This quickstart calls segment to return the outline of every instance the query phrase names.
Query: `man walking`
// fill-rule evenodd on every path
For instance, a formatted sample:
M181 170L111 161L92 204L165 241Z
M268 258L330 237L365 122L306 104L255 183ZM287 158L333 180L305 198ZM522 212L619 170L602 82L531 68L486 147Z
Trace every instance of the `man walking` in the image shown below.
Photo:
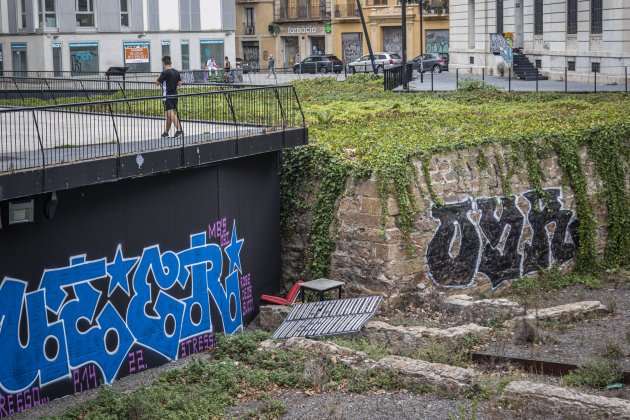
M277 78L275 71L275 60L272 53L269 57L268 67L268 71L267 78L269 78L273 73L274 78Z
M169 132L172 124L174 124L176 128L174 138L183 136L183 132L181 128L181 124L178 117L177 107L178 99L177 97L171 97L171 95L177 95L177 87L182 84L180 73L171 67L172 65L170 56L164 56L162 59L164 69L155 83L162 86L164 99L165 123L165 128L161 137L165 138L169 136Z

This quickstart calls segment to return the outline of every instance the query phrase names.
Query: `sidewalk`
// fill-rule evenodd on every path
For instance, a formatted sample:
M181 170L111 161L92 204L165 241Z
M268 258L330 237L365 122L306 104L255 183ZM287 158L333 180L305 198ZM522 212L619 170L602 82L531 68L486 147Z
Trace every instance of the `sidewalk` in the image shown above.
M564 81L541 80L537 82L535 81L526 81L512 78L511 84L507 77L485 76L485 82L505 90L524 92L566 92L585 92L594 92L596 87L597 92L622 92L626 90L625 84L615 85L603 84L599 83L595 86L593 82L589 83L569 82L565 85ZM457 77L455 71L451 71L438 74L428 73L424 74L423 82L420 81L420 75L414 71L414 80L409 83L409 91L452 91L457 89ZM482 81L482 76L478 75L464 74L460 71L459 78L460 84L464 79ZM403 87L398 87L394 91L401 91Z

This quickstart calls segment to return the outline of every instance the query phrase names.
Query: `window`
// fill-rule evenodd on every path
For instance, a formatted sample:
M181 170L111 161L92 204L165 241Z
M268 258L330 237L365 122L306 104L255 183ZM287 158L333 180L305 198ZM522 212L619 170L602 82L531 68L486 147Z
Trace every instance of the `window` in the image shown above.
M503 0L496 0L496 33L502 34L504 33L503 28L503 15L504 17L503 8Z
M170 56L170 41L166 40L162 40L161 43L162 49L161 47L162 56L161 54L162 57L166 56Z
M76 0L75 6L76 16L76 27L95 27L94 12L94 0Z
M17 72L28 72L27 57L27 43L11 43L12 61L13 65L12 69L14 73Z
M246 7L248 8L245 8L245 21L246 29L245 33L248 34L254 34L255 30L254 29L255 26L254 21L254 8L250 7Z
M542 68L542 61L540 59L536 59L535 62L535 67L539 69Z
M543 35L543 0L535 0L534 7L534 34L539 35Z
M591 34L602 34L602 0L591 0Z
M474 64L474 58L475 57L471 56L469 58L469 64L472 64L470 65Z
M56 42L52 44L53 62L54 77L62 77L62 55L61 43Z
M57 27L56 14L56 0L42 0L43 9L39 13L39 28L53 28ZM39 1L38 3L38 9L40 8Z
M69 42L70 62L72 74L73 75L84 73L98 73L99 69L98 50L98 42Z
M120 5L121 17L120 15L121 23L121 27L124 28L129 28L130 24L129 23L129 0L120 0Z
M567 65L568 71L575 71L576 67L576 62L574 61L568 61Z
M567 0L567 34L577 34L577 20L578 16L577 5L577 0Z
M150 59L150 41L134 41L132 42L123 42L124 58L124 65L128 67L130 72L151 72Z
M221 39L215 39L205 40L201 39L200 42L200 47L201 69L205 65L208 59L215 56L215 61L219 67L223 67L225 54L224 53L224 41Z
M181 40L181 46L182 66L182 70L189 70L190 68L189 44L189 40Z
M24 30L27 26L27 17L26 4L26 0L20 0L19 4L19 28Z
M592 67L592 72L597 73L601 72L600 71L600 63L598 62L593 62L591 63Z

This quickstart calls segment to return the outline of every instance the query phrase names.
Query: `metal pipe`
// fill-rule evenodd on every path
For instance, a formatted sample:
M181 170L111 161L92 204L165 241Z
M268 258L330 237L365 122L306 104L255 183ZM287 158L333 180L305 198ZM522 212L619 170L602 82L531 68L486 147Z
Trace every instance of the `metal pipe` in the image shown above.
M402 77L403 91L408 89L407 74L406 67L407 57L406 48L407 50L406 39L406 23L407 19L406 14L406 0L401 0L402 29Z
M377 70L374 58L374 56L370 40L365 21L361 5L360 0L356 0L357 6L359 12L359 16L362 24L363 30L366 40L367 45L374 74L376 74Z

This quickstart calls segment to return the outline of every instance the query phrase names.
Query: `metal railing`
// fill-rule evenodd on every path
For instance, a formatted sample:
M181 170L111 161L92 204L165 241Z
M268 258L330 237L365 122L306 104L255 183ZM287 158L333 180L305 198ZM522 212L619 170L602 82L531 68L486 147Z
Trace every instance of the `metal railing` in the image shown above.
M545 67L541 69L534 68L519 76L512 67L506 67L501 75L494 69L471 66L456 66L451 65L448 71L443 71L439 73L428 71L423 74L413 71L409 79L409 91L439 91L470 90L485 87L495 90L501 90L511 92L558 92L565 93L630 92L630 68L626 66L614 66L600 67L600 71L571 70L567 67ZM402 85L399 66L384 70L384 90L393 90Z
M349 1L343 3L339 3L335 5L334 16L336 18L349 18L347 17L358 18L359 16L359 12L355 2Z
M294 88L290 85L241 89L235 89L188 93L166 97L178 100L178 113L184 135L179 137L160 137L164 130L164 97L158 96L21 108L0 108L0 174L33 169L45 169L53 166L94 159L109 158L168 148L183 148L190 145L228 139L232 139L305 126L304 116Z
M402 85L403 83L403 65L398 65L400 66L396 66L384 69L383 73L384 77L384 91L390 91ZM412 81L413 70L412 63L407 63L407 82Z
M162 88L153 82L145 82L98 79L84 79L74 78L70 79L48 78L0 77L0 102L9 105L27 106L38 104L37 100L50 100L55 104L73 102L88 102L100 100L119 99L126 99L158 95ZM228 89L237 89L243 86L227 83L186 83L180 89L181 93L187 93L221 91Z
M158 72L128 72L121 75L110 75L106 72L86 72L64 71L18 71L4 70L0 72L0 76L7 77L43 78L59 78L64 79L78 77L84 79L122 80L133 81L155 81L160 73Z
M285 0L281 3L280 12L280 19L283 20L306 19L319 19L324 17L326 8L325 3L318 0L297 0L293 2Z

